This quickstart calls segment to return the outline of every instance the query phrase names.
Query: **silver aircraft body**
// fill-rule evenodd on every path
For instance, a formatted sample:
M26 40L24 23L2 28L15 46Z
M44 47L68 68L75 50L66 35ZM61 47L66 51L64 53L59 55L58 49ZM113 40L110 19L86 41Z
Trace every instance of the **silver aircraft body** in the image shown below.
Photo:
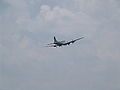
M85 37L81 37L67 42L65 41L58 41L54 35L54 42L49 44L48 43L46 47L57 47L58 46L59 47L72 44L73 43L79 40L84 38Z

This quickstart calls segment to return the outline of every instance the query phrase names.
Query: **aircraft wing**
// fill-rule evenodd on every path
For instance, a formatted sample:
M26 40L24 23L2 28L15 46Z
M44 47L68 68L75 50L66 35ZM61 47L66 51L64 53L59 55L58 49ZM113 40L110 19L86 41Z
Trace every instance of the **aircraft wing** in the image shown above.
M77 41L84 38L85 37L83 37L73 40L70 41L65 43L64 45L68 45Z
M54 43L48 43L50 44L46 44L49 45L54 45Z
M44 46L47 47L57 47L57 45L52 45L48 44L50 45Z

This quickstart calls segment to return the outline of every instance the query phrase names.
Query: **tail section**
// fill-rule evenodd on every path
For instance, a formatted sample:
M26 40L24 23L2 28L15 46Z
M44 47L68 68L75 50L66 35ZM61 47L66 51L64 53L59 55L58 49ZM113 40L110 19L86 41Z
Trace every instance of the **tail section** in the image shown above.
M56 39L54 35L54 43L58 41Z

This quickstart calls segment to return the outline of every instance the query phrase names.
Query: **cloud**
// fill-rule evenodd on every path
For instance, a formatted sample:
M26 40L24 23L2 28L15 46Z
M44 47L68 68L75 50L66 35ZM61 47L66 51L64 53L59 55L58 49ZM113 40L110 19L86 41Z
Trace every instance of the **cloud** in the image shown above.
M50 20L61 19L65 17L72 18L74 15L72 12L66 9L58 7L57 6L52 9L47 5L42 5L40 9L40 14L42 14L42 15L45 19L46 20Z
M9 4L9 5L13 7L18 9L22 9L22 10L26 8L27 6L27 2L26 4L25 0L5 0L3 1Z
M0 79L2 76L0 87L3 89L15 90L18 89L27 90L25 89L33 90L31 89L39 90L43 90L47 89L52 90L60 89L65 90L81 89L98 90L112 90L114 89L119 90L120 80L119 78L120 74L119 70L120 66L119 67L120 61L119 63L120 55L119 57L120 49L120 43L118 42L120 37L119 29L120 29L119 22L120 24L119 13L119 4L117 0L104 1L94 0L90 1L86 0L73 0L69 3L70 5L68 6L67 0L61 1L57 1L60 3L53 3L47 0L47 4L40 0L35 0L37 1L31 0L3 0L2 3L4 12L0 13L0 60L1 64L0 66L0 70L3 74L0 74ZM59 39L71 40L80 36L85 36L85 38L79 42L78 42L73 45L67 47L59 48L48 48L42 47L47 43L51 42L54 35ZM35 9L35 13L33 12Z

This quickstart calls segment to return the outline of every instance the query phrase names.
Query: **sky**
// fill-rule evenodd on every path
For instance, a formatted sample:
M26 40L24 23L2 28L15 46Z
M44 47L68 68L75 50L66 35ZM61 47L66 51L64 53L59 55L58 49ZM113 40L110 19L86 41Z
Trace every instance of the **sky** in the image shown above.
M120 90L120 44L119 40L120 36L120 0L0 0L0 90ZM55 35L58 40L72 40L84 36L85 38L69 46L65 46L58 48L51 48L43 47L47 44L53 42L53 38Z

